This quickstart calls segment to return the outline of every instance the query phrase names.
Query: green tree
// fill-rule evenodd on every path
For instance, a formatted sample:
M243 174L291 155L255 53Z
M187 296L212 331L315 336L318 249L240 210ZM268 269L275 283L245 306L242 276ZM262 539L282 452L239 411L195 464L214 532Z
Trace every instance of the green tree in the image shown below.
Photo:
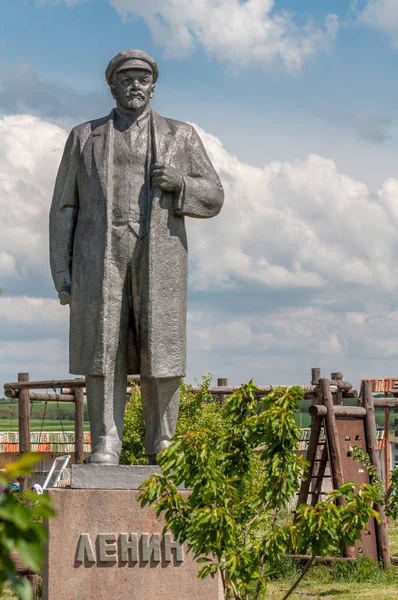
M210 395L209 389L212 379L212 375L203 376L201 381L197 383L198 390L194 391L193 386L181 381L179 416L177 426L177 435L206 428L216 431L223 431L226 426L223 407L217 399ZM144 446L144 437L145 429L142 410L141 396L139 386L131 382L132 391L130 399L126 406L124 421L123 446L120 460L121 464L148 464Z
M398 465L390 472L390 486L388 490L385 490L384 482L377 468L372 463L369 454L367 453L361 448L357 446L353 446L351 449L352 458L359 463L367 470L371 484L378 492L377 503L384 507L386 515L393 520L398 520Z
M250 382L227 399L223 416L224 427L219 430L205 428L178 435L170 447L161 452L159 459L163 474L150 477L142 486L140 497L142 505L153 505L158 515L164 515L166 522L165 532L171 530L180 543L187 542L198 563L204 563L199 572L200 577L220 575L223 583L225 597L237 600L257 600L264 591L267 583L282 558L291 552L308 553L312 556L338 553L358 539L369 518L378 516L373 507L378 492L371 485L364 485L357 492L353 483L346 484L313 507L305 505L298 508L296 521L290 520L289 513L306 464L297 454L300 431L295 422L295 413L304 393L297 387L289 389L279 388L264 398L258 399L259 390ZM178 489L183 483L191 492L185 495ZM285 600L291 593L299 581L286 593Z
M33 595L30 581L18 575L13 557L16 553L33 572L40 573L44 557L43 545L47 540L47 531L42 522L43 518L54 516L50 501L46 495L38 496L33 492L27 491L22 494L18 492L0 495L0 594L2 593L5 582L10 581L13 590L20 600L32 600ZM6 486L19 478L30 474L33 465L42 458L40 454L32 453L25 455L16 462L8 464L5 468L0 471L0 485Z

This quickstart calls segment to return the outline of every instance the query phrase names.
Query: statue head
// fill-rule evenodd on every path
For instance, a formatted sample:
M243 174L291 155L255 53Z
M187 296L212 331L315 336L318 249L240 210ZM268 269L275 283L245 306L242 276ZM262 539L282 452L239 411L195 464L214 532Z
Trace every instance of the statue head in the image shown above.
M106 71L106 79L110 88L112 95L116 101L118 108L124 112L138 115L142 113L148 105L153 96L156 82L159 74L158 67L155 60L144 52L139 50L128 50L120 53L111 60Z

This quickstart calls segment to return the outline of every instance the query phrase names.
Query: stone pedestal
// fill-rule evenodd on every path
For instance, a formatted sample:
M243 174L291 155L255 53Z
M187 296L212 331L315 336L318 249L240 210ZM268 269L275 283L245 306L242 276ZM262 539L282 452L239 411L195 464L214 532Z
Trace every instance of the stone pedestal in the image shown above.
M78 489L105 489L116 490L120 489L127 490L138 490L141 484L154 473L161 473L160 466L144 465L136 465L132 466L120 465L86 465L72 465L71 470L71 487Z
M43 578L43 600L199 600L223 600L221 580L217 578L199 580L196 575L200 567L193 560L192 555L175 543L171 534L162 535L164 521L156 519L155 511L146 507L142 509L137 501L138 490L68 489L52 489L48 491L57 515L48 523L49 537L46 565Z

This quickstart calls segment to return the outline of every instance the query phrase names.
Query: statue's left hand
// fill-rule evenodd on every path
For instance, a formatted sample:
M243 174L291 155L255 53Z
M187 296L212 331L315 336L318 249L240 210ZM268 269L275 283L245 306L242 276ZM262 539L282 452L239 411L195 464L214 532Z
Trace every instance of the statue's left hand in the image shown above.
M152 173L152 181L153 185L165 191L172 192L180 192L183 182L182 174L179 170L169 165L165 165L158 163L156 163L153 168Z

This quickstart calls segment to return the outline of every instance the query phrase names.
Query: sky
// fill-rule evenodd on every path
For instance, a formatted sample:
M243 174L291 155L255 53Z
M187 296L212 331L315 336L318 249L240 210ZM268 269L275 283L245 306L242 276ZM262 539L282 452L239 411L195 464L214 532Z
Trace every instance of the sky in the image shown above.
M152 107L160 114L195 125L225 188L225 204L218 218L201 221L187 220L189 247L188 382L209 372L236 385L253 379L258 384L308 384L312 367L320 367L324 377L337 370L356 386L363 377L398 377L398 2L387 0L167 0L1 0L0 9L0 289L0 384L15 380L18 372L29 372L32 380L68 377L68 308L59 304L50 275L48 255L48 216L54 181L68 132L78 123L106 115L114 106L103 74L110 59L123 49L140 48L156 58L160 72Z

